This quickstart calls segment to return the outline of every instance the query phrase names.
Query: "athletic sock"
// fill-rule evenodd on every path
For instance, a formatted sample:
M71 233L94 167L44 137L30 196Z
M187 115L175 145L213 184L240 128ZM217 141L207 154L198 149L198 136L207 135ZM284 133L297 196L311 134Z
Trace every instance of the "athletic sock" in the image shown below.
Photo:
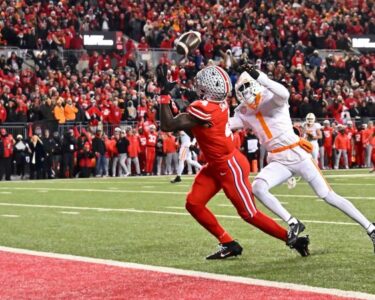
M298 222L298 220L296 218L292 217L290 217L290 218L287 223L289 224L287 225L297 224Z
M374 231L375 229L375 225L373 224L372 224L367 228L367 232L370 233Z
M272 236L281 240L286 241L287 239L287 230L282 227L271 218L259 211L256 212L256 213L248 222L264 232Z

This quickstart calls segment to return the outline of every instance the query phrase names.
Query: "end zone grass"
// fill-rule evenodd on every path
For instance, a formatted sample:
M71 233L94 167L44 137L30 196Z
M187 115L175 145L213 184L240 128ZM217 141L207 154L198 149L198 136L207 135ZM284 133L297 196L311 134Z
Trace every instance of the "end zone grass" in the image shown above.
M373 262L375 258L371 242L363 229L341 212L318 200L305 182L299 182L294 190L288 190L285 184L272 190L291 212L304 221L311 240L311 257L301 258L297 253L290 250L282 243L266 235L239 219L235 211L223 194L218 195L208 203L224 227L244 246L243 255L237 259L210 262L203 260L205 256L215 250L216 240L200 227L184 210L185 195L192 181L192 177L184 177L181 185L169 184L169 177L142 177L140 178L37 181L9 182L0 183L0 245L4 246L109 259L217 273L304 284L314 286L375 293ZM375 176L368 174L366 170L326 172L327 179L337 193L347 197L371 220L375 220ZM271 214L267 209L258 204L259 209Z

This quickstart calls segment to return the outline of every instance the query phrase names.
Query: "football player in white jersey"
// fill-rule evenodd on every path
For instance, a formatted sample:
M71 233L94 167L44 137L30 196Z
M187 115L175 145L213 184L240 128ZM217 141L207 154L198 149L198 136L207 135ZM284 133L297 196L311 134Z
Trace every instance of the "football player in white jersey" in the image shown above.
M319 147L318 140L322 139L321 125L320 124L315 122L315 115L312 113L308 113L306 117L306 121L303 125L302 127L303 131L303 137L309 141L313 146L313 150L311 154L314 160L318 163L319 149Z
M185 162L185 161L189 164L193 166L197 169L199 170L203 167L198 162L192 159L192 154L190 148L191 146L195 146L196 140L195 142L195 138L192 142L191 139L189 135L183 131L180 131L180 144L181 142L179 153L179 162L177 170L177 176L170 182L173 183L181 182L181 176L184 168Z
M366 230L372 241L375 249L375 223L373 224L348 200L336 194L324 178L318 166L311 156L312 148L311 143L296 135L293 130L288 104L289 92L284 86L268 78L267 75L247 64L242 67L243 72L235 85L236 94L241 103L235 110L234 117L230 119L230 125L232 129L245 128L252 128L259 141L266 149L268 153L268 164L255 178L252 185L253 192L258 199L273 212L289 224L288 241L289 245L295 241L299 233L303 231L305 226L287 211L276 197L268 191L274 187L282 183L295 174L300 176L307 181L317 195L331 205L339 209L361 225Z

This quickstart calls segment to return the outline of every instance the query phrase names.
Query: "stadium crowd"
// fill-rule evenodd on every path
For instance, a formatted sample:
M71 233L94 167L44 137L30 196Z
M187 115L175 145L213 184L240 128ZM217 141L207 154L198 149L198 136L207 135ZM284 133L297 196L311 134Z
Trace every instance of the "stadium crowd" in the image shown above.
M214 63L226 68L234 84L238 76L236 66L246 60L255 64L270 77L285 84L290 92L290 117L302 119L312 111L318 119L329 119L336 134L336 124L346 125L349 121L353 121L350 141L352 153L359 153L354 165L368 165L365 158L366 147L372 143L371 125L366 127L369 120L375 117L375 53L358 53L351 50L350 35L375 34L375 8L370 1L253 1L156 1L78 1L32 1L0 0L0 45L27 49L32 61L31 65L14 52L8 57L0 56L0 123L54 121L71 129L61 137L54 133L46 138L44 132L30 134L31 140L24 136L11 138L7 133L1 137L5 146L12 139L11 149L6 147L4 153L12 152L14 144L21 142L25 145L26 159L35 144L47 154L50 150L45 140L53 138L63 145L69 137L76 139L77 145L73 147L65 161L62 149L52 165L56 176L72 176L78 173L73 165L83 168L78 161L79 151L88 150L91 169L98 164L95 175L118 174L108 170L106 159L113 156L109 143L128 130L141 141L145 124L157 126L158 110L156 96L159 92L158 81L163 75L180 84L175 91L175 98L181 98L185 105L196 98L193 88L193 77L205 65ZM186 59L176 62L163 55L156 68L150 63L140 64L136 57L136 51L152 48L172 49L174 40L181 33L191 29L198 30L202 35L201 47ZM72 54L62 58L61 50L83 50L82 31L121 31L125 34L123 50L86 52L78 56ZM152 173L151 169L145 170L146 160L140 141L138 156L141 165L139 172L135 169L133 173ZM104 141L105 151L94 149L94 138ZM165 140L170 134L157 132L160 150ZM87 124L88 131L78 133L75 124ZM228 99L232 112L238 103L234 95ZM109 124L103 137L98 137L96 131ZM43 158L42 168L50 169L50 161ZM326 55L321 49L341 50ZM116 131L125 121L134 128L121 126L120 132ZM122 163L120 174L128 174ZM241 141L249 134L240 132ZM39 168L39 176L35 170L34 177L43 177ZM183 104L175 107L176 111L184 108ZM45 171L45 177L53 176L49 172ZM62 162L64 168L56 168Z

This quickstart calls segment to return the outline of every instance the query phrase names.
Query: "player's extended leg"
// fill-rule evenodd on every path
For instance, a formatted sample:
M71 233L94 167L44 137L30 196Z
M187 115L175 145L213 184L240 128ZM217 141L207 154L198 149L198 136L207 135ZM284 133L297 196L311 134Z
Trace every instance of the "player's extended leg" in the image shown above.
M351 218L362 226L367 232L371 238L375 248L375 225L370 222L351 202L339 195L334 192L323 176L319 168L313 160L306 159L298 165L299 174L307 181L314 191L319 197L323 199L329 204L337 208L343 212Z
M241 155L234 155L228 162L229 171L223 176L222 185L223 189L226 195L232 202L241 217L247 222L255 226L266 233L276 238L287 241L287 231L278 224L272 219L258 210L255 205L250 183L248 179L249 173L249 166L245 157Z
M287 244L292 245L297 241L298 236L305 228L304 224L303 224L295 218L284 208L280 202L275 196L271 194L269 190L285 181L292 176L292 172L285 166L277 162L272 162L264 168L256 177L252 185L253 192L256 197L270 210L278 216L284 221L288 223L289 227L288 234L288 239Z
M196 176L190 191L187 196L186 203L186 208L193 217L205 228L213 235L218 239L220 243L225 243L233 241L233 239L224 229L218 222L216 218L210 210L205 206L208 202L221 188L220 183L216 180L210 174L210 169L206 166L200 170L200 171Z

